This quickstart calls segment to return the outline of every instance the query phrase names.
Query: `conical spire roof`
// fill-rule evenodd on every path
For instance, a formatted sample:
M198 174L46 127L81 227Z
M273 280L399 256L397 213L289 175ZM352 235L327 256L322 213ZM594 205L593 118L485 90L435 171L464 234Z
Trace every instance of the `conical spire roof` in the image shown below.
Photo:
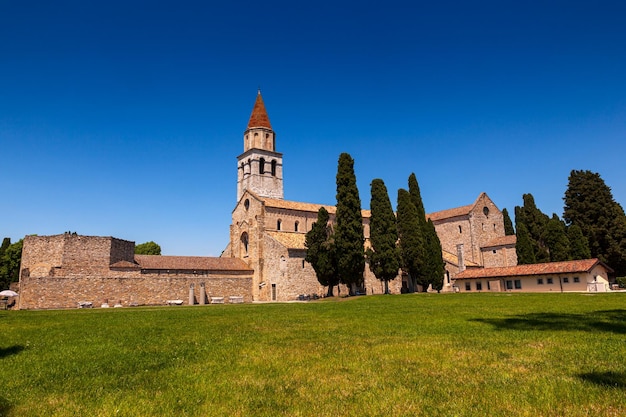
M270 122L261 94L260 90L259 90L248 124L248 129L255 127L262 127L272 129Z

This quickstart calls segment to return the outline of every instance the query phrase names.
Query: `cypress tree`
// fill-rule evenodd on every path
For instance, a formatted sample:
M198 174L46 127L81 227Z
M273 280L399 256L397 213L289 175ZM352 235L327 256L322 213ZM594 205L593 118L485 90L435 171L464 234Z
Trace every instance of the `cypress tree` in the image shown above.
M512 221L506 208L502 209L503 218L505 235L515 235L515 232Z
M411 200L411 196L408 191L402 189L398 189L397 214L397 221L401 262L401 266L403 270L408 276L408 292L415 292L416 285L421 272L423 269L424 247L424 242L420 230L418 219L418 213L417 209Z
M578 225L574 224L567 229L568 238L570 243L570 257L572 260L587 259L591 258L591 253L589 247L587 238L583 234L581 229Z
M528 234L528 239L534 254L534 258L536 263L550 262L550 257L547 246L543 240L544 231L549 219L549 217L540 211L536 206L532 194L523 194L524 206L515 208L516 224L516 229L519 223L524 225Z
M337 267L340 280L349 287L350 294L353 295L356 287L362 283L365 265L364 250L364 234L360 200L354 170L354 161L348 153L342 153L339 158L336 180L337 186L337 204L335 238L335 245L337 256Z
M416 278L425 293L430 285L439 291L442 288L436 288L437 285L443 285L443 275L445 268L442 256L441 244L432 222L427 221L425 210L420 190L415 174L413 172L408 179L409 192L411 199L417 210L419 228L423 243L423 253L422 266Z
M305 234L305 246L307 249L305 260L311 264L315 272L319 283L324 286L328 286L327 296L333 296L333 287L339 284L337 276L336 257L332 233L332 228L329 224L329 213L324 207L320 207L317 217L317 221L313 223L310 231Z
M432 284L432 288L438 292L440 292L443 287L443 282L445 270L445 264L443 260L442 247L434 225L432 221L429 218L426 224L427 232L427 270L429 271L430 279L430 284Z
M626 216L621 205L614 200L610 189L604 182L598 173L594 173L590 171L582 171L574 170L570 173L568 185L564 198L565 204L563 218L568 226L577 225L581 228L583 236L588 239L591 256L598 258L614 269L617 276L626 276Z
M428 258L430 254L429 247L429 240L425 209L423 203L420 189L415 174L412 172L408 179L408 190L411 197L411 201L416 208L417 218L422 244L421 252L420 267L415 278L417 283L419 284L423 292L426 292L431 282L431 272L428 267L431 263Z
M537 262L534 255L533 246L531 241L530 236L526 227L523 223L517 223L516 226L517 237L516 250L518 264L533 264Z
M564 222L563 223L555 213L553 216L547 223L542 238L548 248L551 262L565 261L570 260L570 243L566 233L566 228Z
M380 281L384 282L385 290L385 294L389 294L388 282L397 277L400 266L398 249L396 245L398 237L396 220L386 187L382 179L374 179L371 184L371 198L370 207L371 211L370 224L370 239L371 247L365 252L369 263L369 268Z

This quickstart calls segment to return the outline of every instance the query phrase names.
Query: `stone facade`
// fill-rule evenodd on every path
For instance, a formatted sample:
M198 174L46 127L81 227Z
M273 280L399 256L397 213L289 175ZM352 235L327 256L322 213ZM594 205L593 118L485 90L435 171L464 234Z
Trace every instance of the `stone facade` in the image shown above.
M223 297L228 301L231 296L242 297L245 302L251 302L252 273L241 260L226 260L219 258L147 256L134 256L134 242L108 237L83 236L66 233L62 235L48 236L27 236L24 240L20 278L20 294L18 308L23 309L68 308L76 307L81 303L91 303L94 307L105 304L126 306L143 305L164 305L170 300L181 300L181 304L207 303L210 297Z
M259 92L243 139L244 151L237 159L237 203L232 213L229 243L220 258L151 256L134 255L134 243L110 237L93 237L70 234L51 236L29 236L24 239L20 284L20 308L73 308L80 302L90 302L97 306L106 301L120 305L164 304L169 300L182 300L184 304L205 303L211 297L236 297L245 301L293 301L304 295L323 295L326 291L317 281L313 268L306 261L305 234L310 230L322 205L284 200L282 154L276 152L276 137ZM516 266L515 236L505 236L502 213L486 194L482 192L473 204L427 215L433 222L441 242L446 269L443 291L454 291L455 276L466 268ZM384 286L366 266L359 292L365 294L383 294ZM388 284L391 293L398 293L407 287L406 278L400 275ZM370 211L362 210L364 235L368 246ZM336 207L324 206L334 222ZM348 294L347 288L339 286L334 294Z

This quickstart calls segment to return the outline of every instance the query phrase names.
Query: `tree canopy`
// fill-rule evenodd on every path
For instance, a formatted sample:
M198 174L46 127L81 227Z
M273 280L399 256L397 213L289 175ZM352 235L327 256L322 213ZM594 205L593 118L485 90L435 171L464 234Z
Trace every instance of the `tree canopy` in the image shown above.
M503 216L503 220L504 226L505 235L515 235L515 232L512 221L509 214L507 209L503 208L502 212Z
M361 204L354 171L354 161L348 153L342 153L339 158L336 180L337 190L336 198L337 200L335 238L335 247L337 255L337 268L340 280L349 287L350 294L353 294L357 286L363 282L363 274L365 266L364 247L365 242L361 209Z
M0 283L1 289L8 289L11 282L19 282L19 275L23 243L22 239L17 242L11 244L9 238L5 238L0 249L1 254L0 257Z
M614 269L617 276L626 276L626 216L621 205L614 200L611 190L597 172L574 170L570 173L567 189L564 198L564 211L563 218L568 226L577 225L581 230L583 235L588 241L591 256L596 257L605 262Z
M370 237L371 247L366 252L366 256L369 263L369 268L379 280L384 282L385 288L385 294L389 294L388 282L396 278L400 267L399 253L396 245L398 237L396 220L386 187L382 179L374 179L371 184L371 198L370 207L371 211L370 224Z
M402 270L408 275L408 292L414 292L423 267L425 247L425 243L420 230L420 225L418 219L418 211L411 199L410 193L404 189L399 189L397 203L397 222L401 263Z
M330 217L328 212L324 207L320 207L317 217L317 221L312 224L312 228L305 234L305 246L307 249L305 260L310 263L314 270L319 283L324 286L328 286L327 296L333 296L333 287L339 284L339 280L337 274L337 266L335 249L332 228L329 222Z
M156 243L152 241L149 241L135 246L135 254L148 255L161 255L161 246Z

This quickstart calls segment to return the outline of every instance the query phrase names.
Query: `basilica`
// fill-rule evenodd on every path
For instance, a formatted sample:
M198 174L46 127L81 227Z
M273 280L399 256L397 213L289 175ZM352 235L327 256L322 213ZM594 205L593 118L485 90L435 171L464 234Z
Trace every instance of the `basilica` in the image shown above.
M67 308L88 304L99 306L114 304L119 306L146 305L289 301L324 295L327 291L318 282L313 268L306 261L305 236L317 218L318 211L323 205L334 221L336 207L285 199L283 188L283 161L263 98L259 91L243 136L243 152L236 158L237 201L232 213L229 242L220 257L134 255L134 242L110 237L86 236L66 233L52 236L27 236L24 240L20 278L19 308ZM470 204L429 214L441 242L445 271L443 292L489 291L591 291L608 287L607 272L611 269L596 259L546 264L517 266L515 235L505 235L503 214L484 191ZM362 294L383 294L384 286L366 266L361 286L356 290ZM408 289L406 277L400 272L389 284L390 292L398 294ZM368 246L370 212L362 209L365 240ZM340 285L335 294L346 295L348 290Z

